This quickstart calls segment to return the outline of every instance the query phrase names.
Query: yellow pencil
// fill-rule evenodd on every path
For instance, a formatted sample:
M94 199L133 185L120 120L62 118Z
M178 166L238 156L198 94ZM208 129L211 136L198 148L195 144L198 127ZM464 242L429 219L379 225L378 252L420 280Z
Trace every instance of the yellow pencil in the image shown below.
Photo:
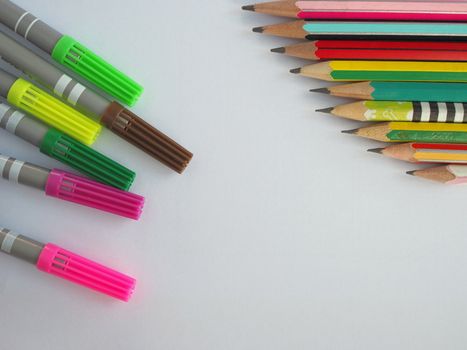
M353 61L343 60L341 61L331 61L314 64L290 70L290 72L312 78L329 81L360 81L364 80L381 81L419 81L442 82L467 82L467 62L430 62L408 61Z

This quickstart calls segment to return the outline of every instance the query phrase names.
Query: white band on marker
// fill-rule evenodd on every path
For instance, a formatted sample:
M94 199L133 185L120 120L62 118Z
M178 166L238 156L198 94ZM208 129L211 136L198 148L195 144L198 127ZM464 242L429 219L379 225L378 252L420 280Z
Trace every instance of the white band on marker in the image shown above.
M9 118L5 128L7 131L13 134L15 134L17 126L25 116L24 114L18 111L14 111Z
M53 91L54 91L55 94L61 97L62 97L65 90L68 85L72 80L70 77L65 74L63 74L59 79L56 84Z
M0 155L0 177L2 176L3 172L4 169L7 162L9 158L2 155Z
M37 17L36 19L32 21L30 25L28 27L25 33L24 38L27 39L27 37L29 33L29 32L34 24L38 21L40 20Z
M81 95L86 89L84 86L78 83L74 86L67 99L72 105L76 105Z
M18 180L20 172L24 164L24 162L22 161L15 160L11 166L9 170L8 179L13 182L18 183Z
M26 16L30 13L26 11L27 12L25 12L20 16L15 25L14 30L17 34L17 30L20 23L24 18Z
M7 106L6 104L0 103L0 124L2 120L5 115L10 109L12 107Z
M1 245L0 250L1 250L9 254L11 253L11 250L13 245L15 241L18 236L19 235L10 231L5 236Z

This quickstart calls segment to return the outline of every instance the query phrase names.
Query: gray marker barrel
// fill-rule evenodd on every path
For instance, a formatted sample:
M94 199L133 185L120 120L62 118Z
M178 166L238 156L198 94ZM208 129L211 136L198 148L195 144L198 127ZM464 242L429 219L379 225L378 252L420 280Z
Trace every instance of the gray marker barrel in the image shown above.
M0 32L0 55L3 59L41 83L58 96L66 100L72 105L83 108L87 114L95 119L99 119L108 107L110 102L90 89L85 87L39 56L7 36L6 34Z
M0 127L26 141L40 148L43 139L49 130L49 129L46 125L28 116L5 103L0 103Z
M59 40L63 35L20 7L8 0L0 0L0 21L2 23L40 48L50 54Z
M18 79L15 76L1 69L0 70L0 95L4 97L5 98L7 98L9 92L11 87L15 82Z
M50 172L50 170L30 163L19 161L14 158L6 156L0 154L0 173L3 178L12 182L21 184L45 191L47 182Z
M32 264L36 265L39 257L45 245L37 241L31 239L25 236L15 233L8 229L0 228L0 250L3 252L21 259L26 261Z

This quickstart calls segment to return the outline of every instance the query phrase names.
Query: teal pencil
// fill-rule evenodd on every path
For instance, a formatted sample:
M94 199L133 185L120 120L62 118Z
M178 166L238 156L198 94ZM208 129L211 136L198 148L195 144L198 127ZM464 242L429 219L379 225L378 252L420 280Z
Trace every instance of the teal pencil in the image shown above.
M467 24L461 23L433 23L389 22L366 22L322 21L307 22L303 26L304 31L308 33L307 39L327 38L332 37L352 37L365 38L370 37L375 38L379 37L386 38L398 38L403 37L412 39L448 40L446 39L463 41L467 41Z
M333 96L366 100L399 101L413 101L456 102L467 102L467 84L457 83L431 83L409 82L379 82L371 81L340 85L324 88L314 89L309 91L329 94Z

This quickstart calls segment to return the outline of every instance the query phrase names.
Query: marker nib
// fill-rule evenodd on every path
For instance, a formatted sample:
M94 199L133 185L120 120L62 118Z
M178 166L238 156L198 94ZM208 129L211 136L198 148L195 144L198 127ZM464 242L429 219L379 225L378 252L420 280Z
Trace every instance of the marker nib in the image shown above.
M328 107L330 108L317 109L316 112L326 113L327 114L331 114L331 112L332 112L334 108L332 107Z
M278 53L285 53L285 47L277 47L279 48L275 48L271 49L271 52Z
M243 7L242 5L242 10L251 11L255 11L255 6L253 5L244 5Z
M407 171L406 174L414 176L416 172L416 170L411 170L413 171Z
M295 74L299 74L301 72L301 68L293 68L295 69L291 69L290 72L291 73Z
M357 133L359 129L354 129L350 130L345 130L341 131L342 133L347 134L355 134Z
M369 149L366 151L379 154L383 154L382 153L384 149L385 148L375 148L373 149Z
M310 92L321 93L326 94L330 94L329 90L327 89L329 88L316 88L318 89L313 89L309 90Z
M264 29L264 27L256 27L251 30L254 32L259 33L263 33Z

